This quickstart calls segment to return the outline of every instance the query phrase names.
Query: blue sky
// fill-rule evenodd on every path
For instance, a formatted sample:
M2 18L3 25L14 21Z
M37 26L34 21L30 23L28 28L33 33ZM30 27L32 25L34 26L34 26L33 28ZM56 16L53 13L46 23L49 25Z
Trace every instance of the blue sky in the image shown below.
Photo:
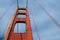
M35 24L34 23L33 18L35 19L35 22L37 26L39 34L41 40L60 40L60 30L56 25L46 13L39 7L38 3L34 0L29 0L28 9L30 17L31 25L32 29L33 37L34 40L38 40L35 28ZM13 15L16 9L16 0L0 0L0 18L3 13L4 13L11 3L12 3L12 5L5 15L4 15L2 19L0 19L0 38L1 38L5 36L7 30L11 21ZM40 3L41 3L44 8L54 17L59 24L60 24L60 18L59 20L60 16L60 0L36 0ZM25 7L26 0L19 0L19 6L21 7ZM32 19L32 14L33 16L33 17ZM0 39L0 40L1 40L2 39Z

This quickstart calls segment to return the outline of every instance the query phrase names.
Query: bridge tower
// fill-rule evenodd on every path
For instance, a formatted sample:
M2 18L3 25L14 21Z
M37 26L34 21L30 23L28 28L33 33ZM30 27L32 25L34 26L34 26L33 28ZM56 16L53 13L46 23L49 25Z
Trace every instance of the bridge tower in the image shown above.
M13 16L8 29L5 37L4 40L33 40L32 31L30 21L28 10L27 6L26 8L23 8L17 7L16 11ZM22 33L15 33L14 30L16 22L17 23L25 23L26 25L26 32ZM17 18L18 15L26 15L26 18ZM18 10L25 10L27 12L21 12ZM22 25L22 27L23 27L23 26Z

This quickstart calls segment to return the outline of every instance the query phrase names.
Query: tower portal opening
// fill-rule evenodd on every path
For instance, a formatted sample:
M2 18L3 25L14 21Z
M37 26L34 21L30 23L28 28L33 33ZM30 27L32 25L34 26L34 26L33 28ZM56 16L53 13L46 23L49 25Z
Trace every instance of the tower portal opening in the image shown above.
M26 31L26 24L24 23L17 23L15 24L14 33L25 33Z

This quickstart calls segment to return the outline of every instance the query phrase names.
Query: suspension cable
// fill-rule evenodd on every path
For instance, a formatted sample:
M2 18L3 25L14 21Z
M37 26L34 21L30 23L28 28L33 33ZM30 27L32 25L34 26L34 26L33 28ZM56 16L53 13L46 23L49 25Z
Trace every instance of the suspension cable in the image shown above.
M3 17L7 12L14 3L13 4L11 3L7 9L0 18L1 20ZM3 35L4 31L5 33L6 28L4 28L4 30L2 34L0 35ZM7 24L6 27L8 24L7 22Z
M19 8L19 5L18 0L17 1L17 8Z
M0 35L4 35L4 33L6 30L6 28L9 23L10 22L8 22L5 27L3 31Z
M28 8L28 0L26 0L26 8ZM18 0L17 1L17 6L19 9L19 5Z
M5 15L12 5L12 3L11 3L4 13L2 15L0 18L1 19L2 19L4 15Z
M26 8L28 8L28 0L26 0Z
M38 30L37 25L33 16L31 13L32 11L30 9L30 13L32 18L35 25L34 24L35 27L38 39L39 40L40 40L40 38Z
M46 13L51 19L57 26L59 29L60 27L60 25L56 20L45 8L36 0L33 0L38 3L39 7L44 11L46 12Z

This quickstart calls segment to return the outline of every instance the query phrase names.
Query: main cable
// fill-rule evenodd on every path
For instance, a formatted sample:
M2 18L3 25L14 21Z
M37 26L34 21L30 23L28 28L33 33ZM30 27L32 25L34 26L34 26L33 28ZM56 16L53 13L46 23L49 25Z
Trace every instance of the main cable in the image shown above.
M4 35L4 34L6 31L6 27L8 26L9 22L5 25L7 26L3 26L5 27L3 31L0 35Z
M0 18L0 21L7 12L10 8L12 6L13 6L14 3L11 3L9 6ZM4 28L4 30L2 34L0 35L4 35L3 34L6 30L6 28ZM7 22L6 27L8 24Z
M7 12L13 4L11 3L4 13L2 15L0 18L0 21L3 17Z
M46 13L51 19L57 26L59 29L60 27L60 25L54 18L43 6L36 0L35 0L43 11L47 12Z

